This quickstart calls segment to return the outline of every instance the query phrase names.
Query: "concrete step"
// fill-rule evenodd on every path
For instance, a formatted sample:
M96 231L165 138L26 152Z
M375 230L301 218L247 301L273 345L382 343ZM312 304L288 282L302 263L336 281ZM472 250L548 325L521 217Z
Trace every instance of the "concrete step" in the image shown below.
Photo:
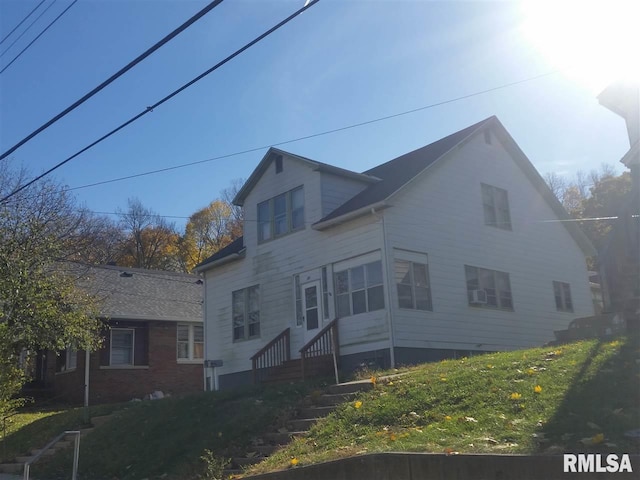
M294 431L307 431L317 422L318 418L307 418L303 419L294 419L287 422L287 425Z
M279 447L275 445L260 445L256 446L253 446L248 450L256 452L264 457L268 456L279 450Z
M33 456L18 456L14 459L16 463L20 463L23 464L35 457Z
M368 391L373 389L373 383L369 380L363 380L361 381L357 381L332 385L328 389L328 393L333 394L354 393Z
M5 464L0 464L0 472L9 474L22 473L24 469L24 464L22 463L3 463Z
M237 475L241 475L244 471L241 469L224 469L222 478L227 479L234 477Z
M304 436L309 432L303 431L292 431L288 432L273 432L267 433L262 435L262 438L266 443L274 445L285 445L289 443L293 437L300 436Z
M43 455L46 456L52 456L56 453L56 449L54 448L52 448L46 451L45 451ZM41 450L39 449L34 449L29 452L31 455L35 455L39 454Z
M298 410L298 419L307 419L312 418L316 419L324 417L328 415L336 409L336 405L329 406L313 406L303 407Z
M340 394L324 394L318 397L314 400L317 406L336 406L341 404L352 400L356 397L356 393L344 393Z

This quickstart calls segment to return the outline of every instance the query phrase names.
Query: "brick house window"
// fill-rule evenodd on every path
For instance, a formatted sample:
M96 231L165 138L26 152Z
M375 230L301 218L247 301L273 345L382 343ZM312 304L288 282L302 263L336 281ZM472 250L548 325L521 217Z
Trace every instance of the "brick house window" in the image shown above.
M202 325L184 324L177 324L177 357L178 361L196 361L204 359L204 334Z
M233 341L240 341L260 337L260 299L259 284L245 289L237 290L232 292L232 307L233 329Z
M482 196L482 200L484 212L485 224L507 230L512 230L507 191L503 189L489 185L481 184Z
M58 373L75 370L77 367L77 363L78 351L70 347L60 352L59 352L56 363L56 373Z
M513 310L513 303L509 275L509 273L470 266L465 265L465 270L468 298L469 305L479 307L496 308L506 310Z
M558 311L562 311L573 312L573 305L571 295L570 284L565 282L553 281L553 287L556 306Z
M135 329L129 329L113 328L111 331L111 338L110 345L111 349L110 354L110 365L115 366L125 366L134 365L134 345Z

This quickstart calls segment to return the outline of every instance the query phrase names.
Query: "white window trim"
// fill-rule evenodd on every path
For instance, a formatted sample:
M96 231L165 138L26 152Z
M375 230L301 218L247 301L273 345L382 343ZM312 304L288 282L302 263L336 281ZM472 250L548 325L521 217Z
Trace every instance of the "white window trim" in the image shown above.
M430 272L426 254L421 254L425 257L419 261L396 257L394 260L394 282L396 286L397 304L399 309L411 311L424 312L433 312L433 297L431 287ZM429 308L425 309L417 308L417 304L416 285L414 275L414 264L425 266L427 285L426 290L428 291L429 303ZM398 283L395 277L397 265L397 262L405 262L410 264L410 274L411 284ZM410 286L412 291L412 297L413 307L404 307L400 306L400 299L398 291L398 285Z
M256 207L257 222L257 234L258 244L265 243L305 229L305 209L304 186L301 185L290 190L277 195L264 201L258 203ZM275 199L283 195L285 196L286 210L286 218L287 228L285 232L276 235L275 230ZM303 212L302 225L295 228L293 226L293 210L292 193L298 190L302 192L303 205L302 206ZM267 204L268 208L269 223L270 229L268 238L261 239L261 225L267 221L261 223L259 215L260 205Z
M231 325L232 341L234 343L242 342L261 338L262 330L261 326L262 320L259 316L258 326L260 324L260 335L249 336L249 298L248 291L252 288L257 288L259 297L257 313L260 315L262 308L261 304L262 300L260 285L256 284L245 288L232 291ZM243 291L244 301L244 336L238 339L234 338L234 323L233 298L233 294L240 291Z
M201 327L203 330L203 347L204 345L204 327L202 324L184 323L176 323L176 361L180 364L202 364L204 361L204 347L203 350L203 358L194 358L195 346L195 340L194 327ZM181 342L178 339L178 327L188 327L188 341L187 339L188 347L188 358L181 358L178 356L179 352L178 344Z
M573 313L574 311L573 300L571 292L571 286L569 282L565 282L561 281L553 280L552 283L554 302L556 306L556 311L566 313ZM559 308L556 301L555 289L557 283L560 287L561 299L561 307ZM568 297L571 303L571 308L567 308L567 297L565 294L564 286L566 285L568 287L569 293Z
M110 331L109 357L109 367L114 368L129 368L135 366L135 328L112 328ZM132 331L132 343L131 350L132 356L130 364L120 364L114 365L112 356L113 352L113 331Z
M386 304L387 300L385 296L385 274L383 262L379 259L375 260L367 261L350 266L347 268L334 268L332 278L333 278L334 304L336 315L339 313L338 303L338 297L348 295L349 301L349 317L385 310L387 306ZM384 305L381 309L369 310L369 290L378 287L382 287L383 294L382 296ZM368 264L380 262L381 272L381 283L372 285L368 285L368 276L366 267ZM362 289L352 290L351 280L352 276L351 270L361 267L363 268L363 273L364 285ZM365 303L366 309L362 312L354 313L353 304L353 293L361 291L365 292ZM336 285L336 279L337 275L347 271L347 276L348 292L339 294Z
M481 183L481 205L482 205L484 221L485 225L500 229L509 231L513 230L510 210L511 210L509 199L508 190L489 184ZM504 223L502 224L498 223L499 217L498 198L497 191L501 191L505 192L506 204L507 209L508 223ZM492 223L487 221L486 214L484 210L485 203L484 202L484 194L485 188L490 189L492 200L492 205L496 222Z
M475 266L476 265L464 265L465 271L465 284L467 295L469 291L468 284L468 280L466 274L466 267L477 269L478 287L481 291L483 289L479 282L480 278L480 269L489 272L493 275L496 293L496 296L498 305L482 304L473 304L469 302L468 297L467 299L469 307L503 311L508 312L514 312L515 310L513 294L513 290L511 284L511 278L510 273L498 270ZM509 292L511 303L511 307L505 307L501 306L500 290L498 288L498 284L496 276L496 273L506 274L509 282Z

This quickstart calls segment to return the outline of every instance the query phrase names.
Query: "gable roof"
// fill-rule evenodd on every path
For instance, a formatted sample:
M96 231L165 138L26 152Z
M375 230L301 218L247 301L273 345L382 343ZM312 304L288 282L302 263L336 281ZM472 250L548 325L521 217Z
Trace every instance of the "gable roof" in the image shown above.
M73 268L74 273L78 278L78 285L99 299L99 313L101 317L117 319L172 321L202 321L203 315L202 305L203 293L202 281L199 276L181 273L105 265L93 266L76 264Z
M379 179L366 173L362 174L314 160L278 149L271 146L247 181L246 181L233 200L234 205L242 206L247 196L257 183L272 162L279 156L285 155L308 165L314 170L324 172L357 180L367 183L371 183L379 181Z
M406 184L417 175L469 136L492 120L497 120L495 116L484 120L426 146L410 152L364 172L365 174L382 180L368 187L334 210L319 221L315 225L343 216L382 201L386 199Z

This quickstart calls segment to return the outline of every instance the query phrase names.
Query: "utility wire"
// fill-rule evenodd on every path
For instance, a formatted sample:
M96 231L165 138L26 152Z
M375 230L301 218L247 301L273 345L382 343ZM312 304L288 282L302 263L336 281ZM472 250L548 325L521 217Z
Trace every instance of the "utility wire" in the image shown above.
M0 45L6 41L28 18L43 4L45 0L41 0L39 4L21 21L1 40L0 41Z
M14 41L0 54L0 58L4 56L7 52L9 50L22 38L39 19L54 5L57 0L53 0L38 16Z
M62 17L66 12L76 4L78 0L75 0L66 8L51 22L21 51L1 70L0 69L0 74L4 73L11 65L39 39L42 35Z
M439 106L459 101L523 83L535 80L557 73L557 71L552 71L546 73L512 82L495 87L420 107L362 122L345 126L288 140L252 148L236 152L196 161L140 173L92 183L75 187L67 188L64 191L69 191L92 187L150 175L188 167L223 159L263 150L270 147L283 145L331 134L350 129L356 128L429 109Z
M0 160L5 158L25 143L59 120L79 106L125 73L143 60L179 34L221 3L224 0L214 0L169 34L152 46L102 83L37 129L1 155Z
M215 65L168 95L159 101L152 105L111 131L56 165L45 172L26 183L9 194L0 199L0 205L10 198L39 180L48 175L86 151L93 147L134 122L194 84L262 40L292 20L300 14L320 1L321 0L311 0L310 2L273 27L268 30Z

